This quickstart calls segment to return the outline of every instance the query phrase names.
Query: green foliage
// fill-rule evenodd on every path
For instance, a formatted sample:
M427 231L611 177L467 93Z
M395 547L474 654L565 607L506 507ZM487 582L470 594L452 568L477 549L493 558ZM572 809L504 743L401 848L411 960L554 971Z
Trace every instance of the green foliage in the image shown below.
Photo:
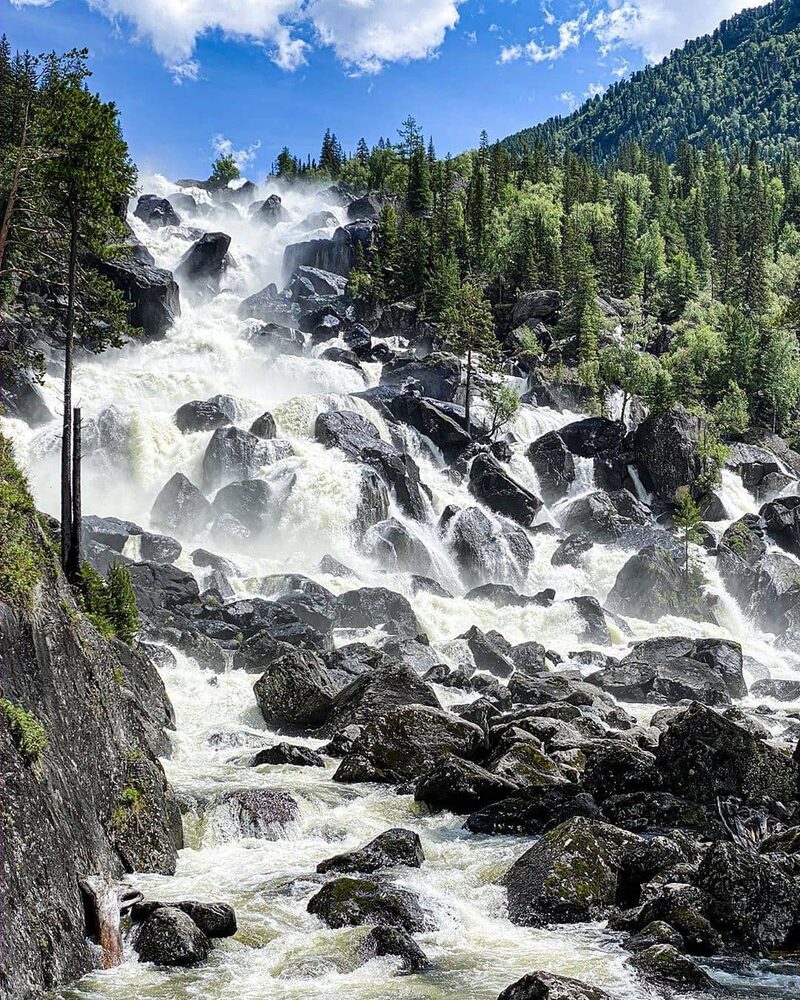
M240 170L232 154L225 154L217 157L212 164L212 171L208 181L216 184L227 186L230 181L238 179L241 175Z
M746 394L735 381L729 383L726 396L721 399L714 408L713 415L715 424L723 434L732 435L743 433L749 425L749 408Z
M489 437L493 436L504 426L511 421L519 410L520 402L519 394L506 384L497 385L491 384L484 391L484 396L491 409L491 419L489 429Z
M687 603L691 603L696 599L697 593L703 581L702 573L698 565L694 563L691 557L690 545L698 543L703 538L700 531L701 517L699 509L692 496L691 490L685 489L680 493L677 511L674 520L683 548L683 565L684 597Z
M764 138L767 154L777 159L786 143L798 139L794 124L800 116L800 94L794 84L800 74L800 21L795 0L779 0L759 8L747 10L723 22L714 33L690 42L663 61L634 74L629 79L612 85L603 97L593 97L567 118L559 117L506 138L502 143L509 152L519 155L540 143L548 147L588 150L601 161L616 155L625 141L634 140L648 148L661 151L670 160L677 160L680 142L687 137L698 150L710 141L746 148L753 133Z
M112 813L111 825L116 833L124 833L130 825L138 823L140 817L146 805L144 797L139 788L129 785L124 788Z
M45 548L37 537L36 514L26 479L15 463L12 444L0 434L0 599L14 607L30 607L34 589L42 578L45 564Z
M0 699L0 713L16 747L27 763L32 764L38 760L46 748L47 740L45 729L33 714L6 699Z
M124 642L131 646L141 624L138 612L138 608L132 583L130 571L127 566L114 561L109 568L107 576L108 600L108 613L117 635Z

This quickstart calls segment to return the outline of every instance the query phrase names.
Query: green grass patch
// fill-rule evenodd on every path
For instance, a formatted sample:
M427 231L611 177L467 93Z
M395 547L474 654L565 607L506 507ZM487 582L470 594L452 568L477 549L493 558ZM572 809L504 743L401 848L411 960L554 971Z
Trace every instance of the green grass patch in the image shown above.
M44 728L34 715L23 708L5 699L0 699L0 712L10 732L13 742L28 764L36 763L47 746L47 736Z
M15 463L11 443L0 435L0 546L0 598L14 608L30 608L35 587L41 580L45 565L45 552L33 525L36 515L35 506L25 477Z

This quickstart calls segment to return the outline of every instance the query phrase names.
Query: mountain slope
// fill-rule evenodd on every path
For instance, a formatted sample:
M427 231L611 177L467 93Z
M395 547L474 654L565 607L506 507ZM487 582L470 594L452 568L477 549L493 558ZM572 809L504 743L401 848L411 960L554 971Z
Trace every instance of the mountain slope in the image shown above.
M635 73L627 80L613 85L602 97L594 97L568 117L557 117L503 139L508 149L521 153L527 143L531 149L538 140L565 149L590 148L600 160L616 153L622 141L641 141L674 160L681 140L686 139L699 148L709 139L728 147L737 142L746 147L753 136L759 140L764 156L778 156L787 140L800 140L800 0L778 0L764 7L748 10L722 23L714 33L689 42L659 64Z

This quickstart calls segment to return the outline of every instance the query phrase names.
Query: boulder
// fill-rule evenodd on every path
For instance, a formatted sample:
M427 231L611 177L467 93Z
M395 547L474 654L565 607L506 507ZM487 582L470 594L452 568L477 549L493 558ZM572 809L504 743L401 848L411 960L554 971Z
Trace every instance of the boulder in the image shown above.
M625 850L638 841L634 836L608 824L575 817L548 832L513 864L502 880L507 887L509 916L513 923L529 926L543 926L549 923L573 923L604 919L615 903L618 873Z
M582 556L592 548L594 544L589 538L579 534L570 534L558 544L551 558L551 565L556 566L568 565L579 568L582 560Z
M328 727L335 732L354 724L365 725L372 720L398 707L412 705L426 705L437 709L441 705L432 690L409 665L388 660L356 677L337 694L332 705Z
M606 646L611 644L611 640L605 613L596 598L589 596L580 596L561 602L568 606L577 620L582 626L576 636L584 641Z
M507 583L518 585L526 579L529 567L534 557L533 546L524 531L520 529L507 532L501 528L496 528L480 508L472 507L463 510L449 506L443 514L440 523L440 529L454 554L456 562L467 585L472 587L486 583Z
M133 214L144 222L152 229L168 226L180 226L181 220L168 199L159 197L153 194L145 194L140 196Z
M265 410L253 423L250 428L250 433L264 440L275 438L277 434L277 429L275 420L271 413Z
M346 277L356 262L358 245L367 257L376 237L377 227L374 221L360 220L336 229L332 237L316 239L289 245L284 249L283 266L284 275L289 276L300 266L309 266L335 273Z
M477 669L487 671L499 677L510 677L514 670L514 663L498 644L490 639L476 626L471 626L469 630L457 638L465 640L471 652Z
M423 541L411 533L409 529L395 518L389 518L372 525L365 534L363 543L366 552L376 558L386 570L426 575L432 570L433 564L432 559Z
M257 702L265 721L300 727L318 726L326 721L332 706L335 689L324 662L313 651L297 649L278 656L272 661L254 687Z
M563 305L563 299L561 293L556 290L537 290L524 293L519 297L513 308L510 319L510 329L514 329L532 320L540 320L546 323L556 323Z
M680 953L672 944L663 943L653 945L636 953L630 960L631 967L646 980L655 986L666 988L675 993L701 993L705 995L714 995L719 991L712 978L690 959Z
M474 833L495 834L537 835L558 826L573 817L579 816L598 821L604 819L600 808L589 794L579 792L576 786L548 787L530 798L513 796L487 806L471 814L464 823L465 828Z
M706 895L706 911L713 925L721 934L728 947L758 955L766 955L770 952L796 946L800 905L800 884L770 857L758 856L733 843L719 841L714 843L701 862L696 882Z
M344 782L360 782L371 781L394 784L416 779L431 768L444 754L449 753L468 759L475 759L484 748L485 734L478 726L435 708L424 706L408 706L395 709L368 724L343 759L334 776L334 780Z
M420 868L425 859L419 836L413 831L401 828L393 828L380 834L362 848L334 856L318 863L317 873L337 872L370 874L386 868L405 867Z
M668 503L675 502L677 491L682 487L692 487L704 470L705 461L698 451L703 434L703 423L700 418L688 412L681 406L675 406L669 411L650 416L639 425L633 438L633 450L636 463L645 481L658 498Z
M297 229L303 231L309 231L319 229L325 229L338 225L338 217L332 212L325 209L320 211L311 213L307 216L298 224Z
M577 980L552 974L544 971L536 971L525 976L502 991L497 1000L612 1000L610 994Z
M2 381L0 385L0 409L4 416L23 420L30 426L35 428L50 422L53 416L39 388L30 376L23 372L4 369Z
M222 409L217 402L210 400L205 401L193 400L182 405L175 413L173 419L179 430L183 433L191 433L211 430L231 424L232 420L229 414Z
M473 495L497 513L504 515L526 527L532 524L542 506L541 500L511 477L494 457L487 453L482 453L475 458L470 468L469 489Z
M412 893L394 886L365 879L357 879L344 877L328 883L310 899L307 908L308 912L321 918L329 927L336 928L366 924L375 924L396 928L411 933L429 929L431 922L422 909L416 896Z
M575 463L572 455L558 432L552 431L539 438L529 445L526 454L536 472L543 498L548 504L552 504L566 495L575 477Z
M407 598L384 587L365 587L345 592L338 597L336 607L336 625L342 628L375 628L382 627L387 634L420 640L427 644L427 638Z
M597 490L577 498L569 503L561 517L561 525L565 531L582 535L596 542L611 544L622 541L635 542L646 535L644 528L650 529L652 522L649 510L627 490L618 490L610 493L603 490Z
M363 962L367 962L377 957L394 956L401 958L401 972L412 973L425 970L429 965L428 958L406 930L380 925L371 929L358 945L358 958Z
M282 201L279 195L273 193L266 198L260 206L253 214L253 218L257 221L266 225L272 227L282 222L288 221L290 217L288 212L282 205Z
M209 819L216 827L218 835L225 842L238 840L242 838L268 840L278 840L284 833L286 826L299 817L298 803L287 793L258 788L225 792L220 801L211 807Z
M694 704L671 721L662 735L656 752L657 762L667 788L694 801L714 805L718 797L734 796L747 802L756 804L771 800L786 803L797 798L799 766L789 755L752 736L749 732L705 706Z
M667 615L685 616L705 620L714 620L712 599L703 592L702 584L697 578L691 567L688 582L683 567L671 552L659 545L650 545L632 556L619 572L606 603L610 610L646 620L657 622Z
M145 614L162 609L175 609L194 603L199 598L199 587L193 575L172 565L149 562L130 563L128 567L139 610Z
M512 783L474 763L448 754L436 763L433 768L421 776L416 785L414 796L416 801L421 802L434 811L447 810L457 814L467 814L488 804L507 797L516 790Z
M605 453L618 451L621 447L626 434L625 427L618 421L599 416L576 421L561 428L558 433L566 448L571 454L586 458L594 458Z
M207 488L212 489L230 481L254 478L254 474L263 466L272 464L292 455L294 450L286 440L264 440L249 432L236 427L221 427L214 431L203 458L203 479Z
M789 496L780 498L764 505L759 512L759 516L768 535L781 547L795 556L800 557L800 496Z
M220 279L224 272L227 261L227 255L231 240L230 236L220 232L203 234L183 256L174 271L176 279L192 283L200 283L214 290L218 290Z
M380 385L396 385L403 386L411 382L421 390L423 396L436 400L451 402L455 399L461 380L461 361L453 354L433 353L422 359L411 355L398 357L386 362L383 366L380 378Z
M259 479L230 483L218 491L211 506L216 520L226 514L235 517L246 529L248 538L258 537L261 533L277 521L280 514L280 507L275 498L271 484Z
M130 914L133 924L144 922L153 912L163 907L174 908L188 915L204 934L209 938L221 938L233 936L237 931L237 922L233 907L225 903L212 903L189 900L174 903L146 900L135 903L131 908Z
M191 966L199 964L207 958L211 949L210 941L188 914L175 907L163 906L154 910L142 924L137 933L134 945L141 961L163 966Z
M258 751L250 761L250 766L258 766L266 764L273 765L287 765L309 767L325 767L324 761L321 755L307 747L282 742Z
M158 268L134 259L128 260L102 261L97 264L98 271L117 288L131 307L128 319L132 327L141 329L145 338L151 340L161 340L165 337L175 321L181 314L179 288L170 271Z
M353 220L367 219L374 220L380 216L385 200L384 196L378 193L368 193L353 201L347 206L346 213L348 219Z
M166 535L143 532L140 537L140 555L143 561L161 563L174 563L180 556L182 552L182 545L172 537Z
M705 705L730 705L730 695L721 674L712 667L688 657L672 657L661 661L645 663L629 660L603 668L586 679L607 691L620 701L638 703L673 704L684 699L693 700Z

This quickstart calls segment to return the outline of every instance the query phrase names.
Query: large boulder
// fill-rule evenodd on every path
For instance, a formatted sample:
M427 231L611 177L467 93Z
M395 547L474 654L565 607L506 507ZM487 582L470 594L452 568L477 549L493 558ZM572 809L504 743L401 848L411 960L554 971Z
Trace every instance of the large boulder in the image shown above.
M23 420L32 427L37 427L47 423L54 418L40 390L31 377L24 373L3 368L0 386L0 409L5 416Z
M369 219L373 220L378 218L386 201L385 197L377 192L368 193L354 200L347 206L346 213L348 219L353 220Z
M144 922L151 914L162 907L172 907L188 915L208 938L220 938L233 936L237 930L236 916L233 907L225 903L213 903L188 900L172 903L149 900L144 900L134 904L131 910L131 920L135 924Z
M377 957L395 956L401 959L401 971L405 973L419 972L427 968L429 964L427 957L407 931L398 928L379 925L370 930L360 943L358 949L358 958L365 963Z
M286 441L273 439L264 440L249 432L237 427L219 427L213 434L206 449L203 460L203 475L205 487L212 489L230 481L254 478L254 474L263 466L272 464L293 454L292 446Z
M596 542L611 544L618 542L635 544L645 536L652 523L649 510L626 489L609 492L596 490L572 500L561 517L561 524L565 531L582 535Z
M423 803L433 810L448 810L458 814L466 814L507 797L515 791L514 785L509 781L470 761L447 754L418 780L415 789L415 800Z
M395 784L415 779L432 768L444 754L449 753L468 759L474 759L484 750L485 734L478 726L435 708L423 706L407 706L395 709L368 724L343 759L334 776L334 780L344 782L363 782L370 781Z
M529 292L523 293L518 299L513 308L510 319L510 329L515 329L532 320L540 320L546 323L553 323L557 321L563 304L562 294L556 290L536 290Z
M586 984L577 980L552 974L544 971L538 971L526 975L502 991L497 1000L612 1000L611 995L598 988Z
M694 700L706 705L730 705L731 697L722 675L711 666L686 656L676 656L662 660L649 662L630 660L608 666L589 676L587 680L614 695L620 701L638 703L673 704L683 699Z
M218 290L220 278L224 272L228 249L232 238L224 233L216 232L212 233L204 233L182 257L175 270L175 279L192 283L200 283L214 290Z
M357 590L348 591L338 596L336 608L336 623L341 628L373 628L382 627L387 634L410 638L418 638L427 643L427 637L418 620L407 598L384 587L364 587Z
M338 732L350 725L363 725L395 708L411 705L424 705L439 708L440 704L433 691L409 665L402 663L388 661L356 677L336 695L330 715L329 726L332 731Z
M410 382L417 384L424 396L437 400L453 402L458 391L461 379L461 361L455 356L450 354L434 353L422 359L412 356L401 356L386 362L381 371L380 384L385 385L405 385Z
M139 609L145 614L163 609L177 609L196 602L199 596L199 587L193 575L172 565L149 562L140 562L127 565Z
M575 923L601 919L608 915L615 902L618 876L625 850L637 842L638 838L609 824L574 817L547 833L512 865L502 880L507 887L509 918L515 923L527 926L543 926L550 923Z
M307 908L308 912L321 918L328 926L335 928L372 924L397 928L410 933L419 932L430 928L431 922L422 909L416 896L409 891L387 884L368 880L344 877L328 883L310 899Z
M338 872L370 874L386 868L405 867L419 868L425 859L419 836L413 831L401 828L393 828L380 834L362 848L337 855L320 862L316 869L318 873Z
M244 839L276 840L285 835L286 826L298 818L299 808L296 801L286 792L278 792L263 788L251 788L225 792L219 800L207 807L208 819L220 840L226 842Z
M346 277L356 262L358 245L366 255L371 250L377 230L376 222L360 220L337 229L331 238L324 238L288 245L284 251L283 264L283 273L287 278L300 266L308 266L332 272Z
M664 777L665 785L676 793L698 802L714 804L718 797L732 796L754 804L773 801L788 803L798 798L798 764L787 754L755 737L731 720L698 703L675 717L662 735L656 753L659 769Z
M691 564L687 576L683 567L671 552L659 545L651 545L633 555L620 571L605 603L610 610L658 623L667 614L714 621L713 600L705 594L702 583Z
M618 451L621 447L626 434L625 427L618 421L613 421L601 416L596 416L573 422L561 428L558 433L570 453L586 458L594 458L605 453Z
M470 468L469 487L470 492L494 511L508 517L526 527L532 524L542 506L541 500L511 477L494 457L487 453L482 453L475 458Z
M382 567L390 571L406 572L425 576L431 572L433 565L431 556L422 540L411 532L407 527L395 518L389 518L372 525L365 535L363 545L366 552L378 560Z
M645 482L660 500L670 503L675 501L678 490L682 487L691 488L705 468L705 461L699 449L703 434L703 421L679 405L666 412L649 417L639 425L634 436L633 447L635 460Z
M255 220L271 227L277 225L278 223L288 221L290 217L288 212L282 205L282 201L279 195L273 193L267 197L259 207L252 215Z
M192 400L182 405L175 413L173 419L179 430L183 433L191 433L211 430L231 424L234 419L225 407L224 409L218 400L212 399L208 400Z
M166 226L177 226L181 225L181 220L169 200L153 194L145 194L140 196L133 214L147 224L150 228L154 229Z
M320 657L310 650L295 649L274 658L254 687L256 701L266 722L303 728L318 726L326 721L332 707L335 689L325 664Z
M659 942L637 952L630 960L631 967L648 982L657 987L665 988L671 993L701 995L715 995L718 991L717 985L711 977L690 959L683 955L673 944Z
M535 470L544 499L550 504L564 497L575 478L575 465L573 456L558 432L552 431L531 443L526 453Z
M764 505L761 509L759 515L767 533L778 545L795 556L800 557L800 496L789 496L780 498Z
M470 587L489 583L519 585L524 582L534 558L533 546L524 530L495 526L480 508L470 507L463 510L449 506L443 514L440 523L440 530L452 551L464 581Z
M158 268L136 260L131 260L101 261L97 266L99 271L119 290L130 305L129 322L133 327L141 329L145 338L158 341L165 337L175 321L181 314L179 288L170 271Z
M210 941L188 914L175 907L163 906L154 910L141 925L136 936L134 946L141 961L164 966L194 966L206 959L211 949Z

